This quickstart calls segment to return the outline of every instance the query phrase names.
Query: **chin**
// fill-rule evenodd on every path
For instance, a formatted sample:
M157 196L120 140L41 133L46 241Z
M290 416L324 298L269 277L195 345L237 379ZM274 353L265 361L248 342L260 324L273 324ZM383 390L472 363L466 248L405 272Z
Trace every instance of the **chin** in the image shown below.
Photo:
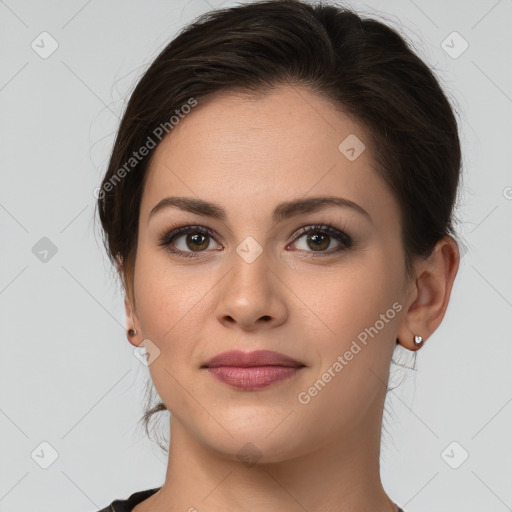
M222 429L223 433L220 437L218 429L208 433L204 432L202 441L221 456L226 459L241 462L249 468L257 464L276 463L288 460L299 455L300 448L297 444L297 439L292 432L282 426L276 429L279 422L274 421L260 422L256 425L249 426L245 424L231 424L228 429L231 436ZM306 447L302 451L307 452Z

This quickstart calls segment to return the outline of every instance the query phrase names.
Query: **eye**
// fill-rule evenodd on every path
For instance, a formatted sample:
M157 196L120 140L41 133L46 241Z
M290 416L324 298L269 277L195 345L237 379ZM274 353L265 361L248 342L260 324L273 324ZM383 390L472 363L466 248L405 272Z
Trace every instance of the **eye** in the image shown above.
M204 252L212 245L211 242L214 238L212 231L202 226L185 226L166 232L160 236L158 245L166 247L171 253L190 258L197 257L194 253L199 253Z
M300 251L311 253L308 257L327 256L344 251L352 247L353 241L347 234L329 225L311 225L301 228L298 232L293 243L297 245ZM172 229L160 235L158 245L165 247L168 251L181 257L194 258L209 250L219 250L219 248L212 249L212 241L215 237L212 231L204 226L191 225ZM333 241L338 244L333 249ZM221 248L220 244L216 244Z
M352 239L345 233L331 226L325 225L311 225L300 229L298 235L293 243L298 245L298 249L303 251L317 253L310 256L326 256L344 251L352 247L353 243ZM333 240L338 243L332 250ZM327 251L330 247L332 249Z

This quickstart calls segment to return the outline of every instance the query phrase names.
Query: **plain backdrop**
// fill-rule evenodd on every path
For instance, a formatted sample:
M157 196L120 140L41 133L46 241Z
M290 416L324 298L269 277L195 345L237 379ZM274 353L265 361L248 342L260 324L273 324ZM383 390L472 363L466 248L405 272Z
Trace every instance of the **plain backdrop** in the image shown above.
M127 97L145 69L177 31L203 12L236 3L218 0L157 1L111 0L34 1L0 0L1 71L0 76L1 177L0 198L1 247L0 288L1 350L0 362L0 511L92 512L134 492L163 484L167 460L136 423L143 413L143 390L149 371L135 356L125 336L123 298L110 270L93 217L95 200L94 189L99 185ZM462 221L457 227L463 242L461 264L445 320L418 355L415 371L392 365L392 380L400 386L387 396L381 463L383 483L390 496L408 512L502 512L512 509L512 346L511 342L512 294L512 181L511 162L512 72L510 67L512 4L509 0L455 1L390 0L346 3L364 15L373 16L398 29L435 71L457 109L464 157L463 193L456 214Z

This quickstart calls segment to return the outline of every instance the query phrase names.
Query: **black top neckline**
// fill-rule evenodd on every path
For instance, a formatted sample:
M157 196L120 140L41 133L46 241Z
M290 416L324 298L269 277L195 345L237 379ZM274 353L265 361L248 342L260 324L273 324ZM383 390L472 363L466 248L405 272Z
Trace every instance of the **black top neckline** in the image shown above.
M100 510L99 512L131 512L134 507L154 494L161 488L159 487L150 489L138 491L130 495L128 499L119 499L115 500L108 506Z
M115 500L108 506L98 512L131 512L134 507L154 494L162 487L157 488L153 488L136 492L129 496L129 498L124 500L120 499ZM401 508L395 503L395 505L398 509L398 512L406 512Z

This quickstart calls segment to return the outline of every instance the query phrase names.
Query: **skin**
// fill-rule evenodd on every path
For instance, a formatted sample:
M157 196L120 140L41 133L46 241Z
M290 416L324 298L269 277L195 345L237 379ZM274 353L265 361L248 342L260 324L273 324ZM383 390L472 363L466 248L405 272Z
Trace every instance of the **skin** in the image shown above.
M417 259L414 276L406 280L399 205L385 183L376 173L369 143L359 157L350 162L337 148L350 133L367 142L364 128L307 88L284 85L264 95L253 97L224 92L196 106L155 149L143 192L134 274L129 274L125 304L128 328L137 328L138 334L128 340L135 346L148 338L161 353L148 367L157 392L171 414L171 439L166 479L161 490L134 508L136 512L212 511L289 512L368 512L396 510L381 484L379 462L382 416L390 365L397 336L408 350L416 350L412 337L420 333L426 341L444 318L459 262L457 243L448 236L439 242L429 260ZM201 366L214 355L232 349L251 350L270 349L287 355L306 365L295 376L258 391L241 391L215 379ZM307 404L299 403L298 394L308 390L366 328L373 326L397 302L402 308L367 343ZM318 212L299 214L275 224L270 214L279 203L316 196L336 196L351 200L368 212L370 219L352 208L333 206ZM325 223L351 236L354 245L342 252L322 256L305 234L295 235L300 227ZM166 196L196 197L217 204L227 212L225 221L169 207L148 218L153 207ZM159 243L159 236L175 225L202 225L214 231L204 244L183 234L173 241L175 247L197 256L189 259L171 253ZM253 237L264 251L250 264L235 251L247 236ZM260 459L240 460L239 453L247 455L247 442L255 446ZM329 252L343 244L329 235L321 250Z

